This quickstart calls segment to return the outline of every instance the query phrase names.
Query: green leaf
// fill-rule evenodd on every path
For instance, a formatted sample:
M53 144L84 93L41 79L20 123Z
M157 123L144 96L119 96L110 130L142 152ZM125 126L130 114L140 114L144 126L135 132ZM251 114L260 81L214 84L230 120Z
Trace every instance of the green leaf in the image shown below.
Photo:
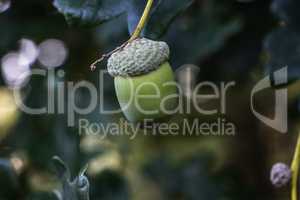
M66 179L71 179L70 169L68 168L64 162L65 161L63 161L57 156L55 156L51 159L53 160L53 164L55 168L57 174L59 178L63 180Z
M68 23L72 25L89 25L87 26L97 25L112 19L122 14L127 13L127 17L129 33L133 32L144 10L147 0L54 0L54 5L59 11L59 12L63 13ZM178 1L170 0L154 0L154 3L150 17L146 27L142 35L154 39L159 37L166 31L168 27L175 18L179 14L191 5L195 0L182 0Z
M228 39L239 32L243 24L239 17L223 17L229 15L222 9L228 8L228 4L220 4L219 1L214 0L203 2L200 8L188 13L183 17L175 21L167 35L165 40L169 45L172 50L171 55L171 60L177 67L187 63L196 63L203 60L223 47Z
M283 20L288 27L296 30L299 31L299 19L300 15L299 10L300 2L297 0L274 0L271 7L274 14L278 16L281 20Z
M265 49L268 55L267 70L271 75L275 71L287 66L288 68L288 79L289 83L300 79L300 59L299 55L300 43L300 37L298 32L292 30L286 27L275 30L269 34L265 41Z
M195 0L182 0L178 1L170 0L154 0L152 11L146 26L142 34L144 36L148 38L156 39L160 37L164 33L165 33L167 29L172 22L178 15L189 7ZM141 16L146 5L147 0L129 0L130 2L128 12L127 11L128 17L128 24L129 34L133 33L134 30L138 23Z
M104 22L114 18L124 13L127 7L127 0L54 0L53 4L59 11L59 12L63 13L68 23L72 25L91 25L100 24Z
M176 17L177 16L189 7L194 1L195 0L182 0L178 1L170 0L161 0L160 2L150 17L150 18L145 29L144 35L149 38L157 39L158 38L163 34L164 34L169 26Z
M88 166L86 165L82 168L77 176L72 180L71 177L69 167L65 164L66 163L57 156L54 156L52 160L56 170L58 176L62 183L62 186L61 190L57 191L56 192L57 197L61 200L71 199L74 200L89 200L89 186L90 186L88 178L84 175L86 171Z

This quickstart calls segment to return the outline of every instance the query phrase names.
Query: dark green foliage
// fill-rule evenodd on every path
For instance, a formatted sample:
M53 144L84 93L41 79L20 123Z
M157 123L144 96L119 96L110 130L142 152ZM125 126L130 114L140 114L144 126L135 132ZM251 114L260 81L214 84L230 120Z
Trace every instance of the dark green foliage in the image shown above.
M216 200L222 197L223 193L222 188L217 183L212 180L209 176L211 176L208 163L209 159L204 156L199 156L196 158L186 160L180 164L176 164L168 162L168 158L163 156L159 158L152 161L152 162L145 166L145 174L150 178L160 185L164 193L166 199L173 199L179 196L185 199L195 200L200 199L205 199Z
M278 16L280 20L281 20L290 28L300 30L299 27L300 24L299 23L300 14L298 9L300 5L300 2L296 0L274 0L271 7L274 14Z
M268 53L268 60L267 69L270 74L275 71L287 66L288 66L289 82L294 81L300 79L300 59L299 55L300 41L299 33L285 27L276 30L269 35L265 42L265 47Z
M227 80L237 82L237 87L228 93L228 111L225 115L237 125L237 135L233 137L172 137L141 136L131 141L127 136L109 137L104 141L98 138L93 138L93 142L97 142L93 150L88 151L82 146L86 135L79 136L78 119L84 118L96 123L104 123L118 122L122 114L110 115L99 113L99 107L87 115L75 115L75 127L67 127L67 114L52 114L32 115L21 113L15 125L10 131L8 136L0 142L0 200L57 200L52 191L63 182L65 186L61 192L74 200L78 186L86 186L88 176L91 200L127 200L135 198L140 189L146 197L151 196L153 192L145 182L157 189L163 200L234 199L276 199L268 179L271 160L277 159L277 155L287 155L291 145L282 145L281 141L294 139L292 133L285 136L278 135L254 118L249 108L249 85L264 76L264 65L267 57L267 71L271 72L288 65L291 82L300 78L299 51L300 40L299 33L298 0L274 0L271 13L271 1L258 0L247 3L240 3L234 0L155 0L149 21L143 32L143 36L163 40L170 44L171 54L170 62L175 70L183 64L195 64L201 68L197 82L211 80L217 82ZM18 39L27 38L38 44L47 39L54 38L63 41L68 49L69 56L66 62L54 71L63 70L67 73L65 77L56 79L52 89L57 90L59 82L65 85L70 81L75 83L85 80L94 84L101 95L98 100L104 104L104 108L119 109L114 90L113 79L109 76L105 76L104 81L99 83L98 71L91 72L89 66L92 61L126 41L134 29L145 6L146 0L21 0L12 2L12 7L4 13L0 13L0 59L9 52L18 50ZM47 79L33 77L22 90L26 105L41 107L47 105ZM82 166L106 155L113 149L121 158L117 162L117 170L110 166L111 160L101 161L98 167L106 166L96 173L80 174L82 179L75 178ZM25 155L26 165L21 174L16 174L8 158L20 152ZM88 90L77 90L75 99L65 99L65 106L74 100L79 107L86 107L91 100ZM32 177L36 174L46 182L36 184L43 186L50 182L51 188L44 191L32 183ZM52 163L51 158L57 154L66 164L57 161L56 167L59 181L51 170ZM267 110L272 110L272 98L264 97ZM194 118L205 121L201 116L190 115L189 119ZM35 62L31 68L41 68L41 63ZM0 69L0 87L8 87L3 83ZM105 70L106 64L104 60L98 67ZM287 25L278 28L281 19ZM280 153L274 151L276 145L280 146ZM203 151L201 147L218 152ZM171 158L178 157L182 158L174 162ZM172 153L166 153L170 148ZM223 142L213 143L218 140ZM112 147L107 147L108 142Z
M194 0L183 0L179 1L165 0L154 0L155 4L148 22L143 33L144 37L155 39L159 38L163 33L165 33L168 27L175 18L176 17L185 10L192 4ZM131 0L130 12L128 12L128 23L129 31L131 34L134 30L144 9L145 4L141 3L146 1L135 0Z
M136 26L142 14L146 4L146 0L100 0L93 1L79 0L54 0L54 6L62 13L63 13L66 19L69 24L84 25L97 25L114 18L124 13L127 13L128 19L128 28L130 33L132 33ZM151 38L157 38L163 34L167 29L170 24L175 18L176 16L190 6L193 0L183 0L179 1L163 0L154 0L154 8L151 15L147 26L144 32L144 36Z
M0 199L16 199L18 196L18 192L19 186L17 174L15 172L12 165L11 164L8 159L0 159L0 185L5 185L5 189L6 190L0 189Z
M116 17L121 14L125 12L127 5L128 4L126 0L97 0L93 1L79 0L55 0L53 3L56 8L62 13L63 13L66 19L69 24L84 25L93 25L102 23Z
M277 24L281 23L281 27L273 31L267 38L265 42L265 46L267 53L268 58L267 71L269 72L273 72L283 67L287 66L288 68L289 82L300 79L300 65L299 52L300 38L299 34L300 32L299 23L300 15L298 11L299 5L300 7L300 2L296 0L274 0L271 7L273 12L280 20Z
M86 171L88 166L83 167L75 178L71 178L71 173L69 168L59 157L55 156L54 158L53 156L53 163L55 167L56 172L59 178L62 183L62 188L57 194L59 200L88 200L90 199L89 190L89 181L85 174Z
M228 5L222 4L215 0L204 2L202 7L187 14L182 18L176 21L166 36L166 40L172 49L171 58L175 65L174 67L189 63L195 63L200 61L222 48L226 41L241 30L242 26L241 20L235 16L227 18L225 17L229 14L225 11Z
M93 195L93 200L99 200L103 199L108 200L130 200L130 190L128 184L128 183L122 175L121 173L115 172L111 170L105 170L100 174L90 179L91 186L90 193L92 197Z

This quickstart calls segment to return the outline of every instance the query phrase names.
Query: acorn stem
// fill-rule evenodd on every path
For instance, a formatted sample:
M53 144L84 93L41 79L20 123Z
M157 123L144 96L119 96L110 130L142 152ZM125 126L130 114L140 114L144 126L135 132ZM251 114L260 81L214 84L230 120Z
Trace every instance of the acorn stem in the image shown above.
M104 54L90 65L90 68L92 71L96 69L96 64L100 63L101 62L105 59L112 55L114 53L122 49L129 43L133 41L139 37L149 17L152 5L153 5L153 0L148 0L142 16L134 32L128 41L127 41L120 46L116 48L112 51L108 53Z
M129 40L130 43L132 41L139 37L148 19L150 15L151 8L153 4L153 0L148 0L142 16L140 19L140 20L134 32Z
M296 146L293 160L291 166L292 173L291 196L291 200L297 200L297 192L298 179L299 173L300 155L300 134L299 132Z

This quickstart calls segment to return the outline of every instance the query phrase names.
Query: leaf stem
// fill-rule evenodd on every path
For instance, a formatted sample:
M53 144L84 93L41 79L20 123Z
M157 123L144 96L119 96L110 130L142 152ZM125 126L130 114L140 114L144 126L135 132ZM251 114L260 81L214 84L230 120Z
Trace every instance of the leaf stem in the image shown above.
M148 0L142 16L140 19L140 20L134 32L129 40L130 41L132 41L139 37L150 15L151 8L153 4L153 0Z
M91 64L90 67L92 71L96 69L96 64L97 64L101 62L106 58L107 58L113 54L114 53L122 49L129 43L133 41L139 37L150 15L150 12L153 4L153 0L148 0L146 6L138 24L135 30L129 40L124 43L120 46L116 48L112 51L108 53L104 54L98 59Z
M297 192L298 179L299 173L300 155L300 134L299 132L296 146L293 160L291 165L292 177L291 200L297 200L297 196L298 190Z

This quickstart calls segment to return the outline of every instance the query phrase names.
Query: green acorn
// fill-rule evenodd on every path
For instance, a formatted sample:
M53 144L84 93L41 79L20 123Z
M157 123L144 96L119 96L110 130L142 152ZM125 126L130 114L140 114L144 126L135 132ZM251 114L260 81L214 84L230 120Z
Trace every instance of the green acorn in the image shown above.
M164 42L155 41L144 38L138 38L128 44L121 50L112 54L108 61L108 73L114 77L115 91L122 110L128 120L132 122L139 122L146 119L157 120L163 119L172 113L176 109L177 103L177 89L172 69L168 62L170 51L168 45Z

